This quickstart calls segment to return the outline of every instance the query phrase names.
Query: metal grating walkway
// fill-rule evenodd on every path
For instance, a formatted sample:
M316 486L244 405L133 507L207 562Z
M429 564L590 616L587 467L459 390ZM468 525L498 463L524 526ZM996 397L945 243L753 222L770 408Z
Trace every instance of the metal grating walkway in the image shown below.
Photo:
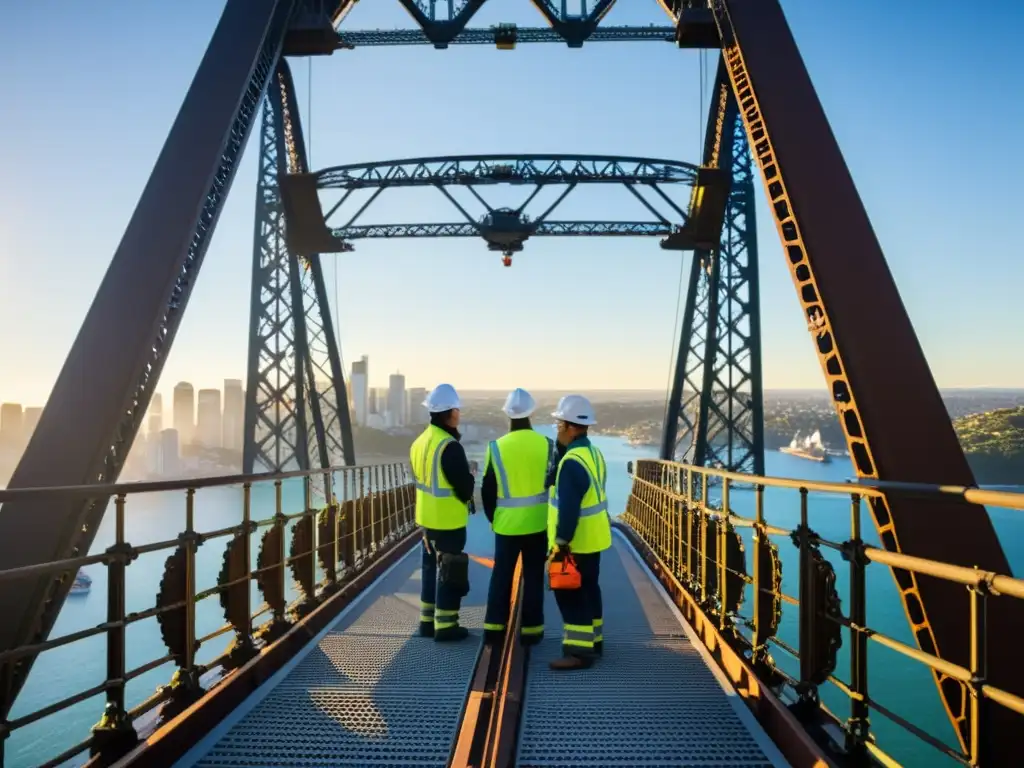
M459 643L440 645L416 635L419 614L420 552L418 547L373 585L363 599L346 611L309 652L281 671L178 765L211 768L227 766L273 768L331 766L443 768L447 764L478 653L490 570L471 561L471 593L463 600L462 623L475 631L476 637Z
M548 592L545 606L546 640L532 650L527 672L517 765L523 768L698 768L764 768L787 765L734 692L726 690L687 635L664 593L621 536L616 533L613 548L602 556L601 569L605 625L605 655L588 671L552 672L547 663L560 654L560 617L552 593Z

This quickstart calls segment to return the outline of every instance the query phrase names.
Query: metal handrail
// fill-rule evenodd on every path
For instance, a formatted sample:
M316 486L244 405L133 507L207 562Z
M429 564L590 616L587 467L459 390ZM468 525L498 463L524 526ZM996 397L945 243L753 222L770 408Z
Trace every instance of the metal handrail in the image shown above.
M83 565L104 564L108 569L106 622L30 645L0 649L0 682L13 666L30 657L98 635L106 636L107 666L104 682L37 710L0 723L0 766L4 765L4 745L13 732L99 694L105 694L105 710L89 736L43 765L56 766L86 751L116 757L138 741L137 719L161 705L170 707L164 714L172 715L205 693L199 679L215 671L229 673L283 634L294 620L302 617L382 557L413 530L414 492L411 469L403 461L353 467L346 466L263 474L244 474L182 480L85 486L0 490L0 503L28 497L114 498L114 543L105 552L16 568L0 569L0 586L40 576L71 579ZM125 537L128 499L147 493L184 491L184 525L178 537L134 546ZM164 581L171 580L173 597L166 596L162 582L157 604L143 611L127 612L125 605L127 568L140 554L174 550L165 564ZM241 485L240 523L206 532L196 529L195 495L198 490ZM131 669L126 669L126 628L149 617L160 621L169 653ZM196 588L196 551L201 544L226 537L225 569L216 586L201 591ZM126 708L125 687L129 681L170 661L177 663L174 678L137 706ZM227 622L200 638L196 629L196 604L214 596L222 597ZM252 518L252 487L259 485L274 486L274 514L264 519ZM204 665L194 658L201 644L234 632L232 646ZM282 491L284 481L303 479L304 501L301 511L285 513ZM292 568L300 597L288 605L285 586L288 568ZM265 601L253 611L250 593L250 582L256 579ZM251 563L252 536L263 530L258 563ZM292 552L285 551L288 525L292 525ZM323 504L313 503L316 492L323 495Z
M0 503L39 496L99 498L121 494L135 494L193 489L198 490L215 487L282 481L289 479L320 476L324 474L358 470L380 465L370 465L352 466L339 465L326 468L267 473L236 474L177 480L139 481L110 484L93 484L69 486L52 486L0 490Z
M887 495L917 496L937 498L944 497L955 497L974 504L1024 510L1024 493L981 489L975 486L965 486L889 481L861 478L843 483L828 481L805 480L793 478L771 477L727 471L709 467L699 467L658 459L641 459L636 464L653 465L692 470L700 475L747 484L759 484L772 487L849 495L854 492L863 498L883 498Z
M1024 599L1024 579L898 553L866 545L861 538L861 500L899 495L936 499L954 497L970 502L1024 511L1024 494L965 487L867 480L845 483L763 477L654 459L637 461L631 495L621 520L632 528L668 574L684 587L707 614L716 617L727 638L744 652L758 674L780 680L796 694L799 702L818 707L844 731L847 752L871 756L887 766L900 764L879 745L870 727L869 712L873 710L956 761L973 767L983 763L988 701L1024 715L1024 698L985 683L985 618L989 596ZM958 665L889 637L867 626L865 570L871 562L964 585L970 592L970 665ZM959 751L867 696L867 643L871 640L962 684L971 693L965 749ZM841 553L850 566L850 597L849 617L836 610L825 614L807 598L822 587L814 581L812 560L821 546ZM850 498L850 538L842 543L825 539L808 528L808 504L811 491ZM767 556L768 536L789 536L797 547L800 559L799 597L782 593L781 578L764 585L760 560ZM829 623L848 629L852 640L850 682L844 682L815 663L822 655L813 642ZM765 514L764 489L779 488L799 491L800 524L795 530L768 524ZM763 600L775 600L798 608L801 643L808 641L812 647L796 649L775 636L782 610L771 628L764 626ZM752 528L754 545L752 576L729 565L726 538L738 528ZM754 588L753 620L728 609L727 590L730 577ZM816 689L827 680L850 699L850 718L843 722L820 703ZM754 487L754 518L734 513L729 492L739 483ZM770 644L800 662L799 679L782 671L766 652ZM709 497L710 478L721 479L720 504Z

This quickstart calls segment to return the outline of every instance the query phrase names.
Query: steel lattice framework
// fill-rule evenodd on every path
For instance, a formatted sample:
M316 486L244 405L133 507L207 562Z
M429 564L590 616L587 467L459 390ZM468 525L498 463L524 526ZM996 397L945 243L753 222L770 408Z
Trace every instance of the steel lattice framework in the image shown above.
M686 302L666 416L661 451L661 458L759 475L764 474L764 430L757 250L752 165L746 135L723 66L719 66L708 117L703 163L730 171L731 185L719 249L697 250L691 263Z
M260 170L257 187L243 456L243 472L283 471L321 466L352 465L355 459L344 372L330 314L321 261L317 253L298 259L286 246L286 222L277 183L279 175L307 171L304 141L290 68L282 58L265 99L260 140Z
M856 473L863 478L967 486L975 483L872 227L777 0L659 0L674 25L677 46L720 50L732 97L762 180L813 345L845 433ZM224 11L130 221L11 481L10 488L92 485L115 482L152 397L260 105L273 84L288 86L281 56L329 55L346 44L336 30L356 0L226 0ZM736 319L731 303L755 314L756 252L748 246L754 222L741 179L730 198L729 241L697 261L694 279L711 310L683 336L686 355L702 360L701 383L720 379L698 411L696 431L712 446L711 413L734 411L743 398L727 392L749 375L754 393L759 360L734 353L758 329ZM942 562L1009 574L1010 566L984 508L958 499L925 502L903 497L873 500L871 509L883 548ZM0 560L11 569L83 555L91 546L108 499L57 502L29 497L0 508ZM960 621L969 609L967 592L957 585L892 569L915 639L921 649L966 668L970 663L968 633ZM0 584L0 653L47 637L71 585L73 573ZM1015 602L988 618L987 682L1024 695L1024 665L1019 664L1014 637L1024 621L1024 607ZM456 41L486 0L398 0L437 49ZM592 38L616 0L597 0L583 13L560 12L552 0L534 0L552 31L573 48ZM295 400L331 401L343 411L342 378L327 352L336 392L309 397L312 353L298 353L269 378L283 398L290 375ZM939 691L964 745L968 687L945 673L936 673ZM1012 713L999 709L987 720L993 754L1017 754L1020 737ZM6 715L31 666L31 656L0 665L0 719ZM301 334L297 281L289 265L290 311L272 312L274 334ZM310 257L312 284L324 331L331 325ZM281 269L283 255L266 252L255 259L266 274ZM710 129L740 157L732 127L715 123ZM310 448L297 434L289 445L297 457ZM269 428L281 438L287 431L275 416ZM733 239L745 228L746 255ZM267 280L280 297L282 274ZM721 356L717 339L736 338ZM302 169L305 162L289 158L288 168ZM287 453L264 447L275 460ZM269 196L260 207L273 210Z
M537 236L666 236L682 228L689 219L685 204L676 203L662 187L683 186L688 194L697 177L698 168L688 163L647 158L578 155L470 156L426 158L342 166L325 169L315 175L318 190L343 190L343 194L322 217L334 241L331 251L342 252L351 250L350 241L361 239L425 237L481 237L491 249L510 254L520 250L527 239ZM385 190L406 187L434 188L464 217L465 222L431 223L357 224L360 219ZM653 221L560 221L549 218L579 185L620 184L652 215ZM485 189L499 185L533 186L517 207L498 207L487 201ZM329 225L329 218L345 212L353 192L372 189L371 194L341 226ZM483 212L476 217L451 194L455 188L466 189ZM552 202L531 217L527 210L548 187L560 190Z

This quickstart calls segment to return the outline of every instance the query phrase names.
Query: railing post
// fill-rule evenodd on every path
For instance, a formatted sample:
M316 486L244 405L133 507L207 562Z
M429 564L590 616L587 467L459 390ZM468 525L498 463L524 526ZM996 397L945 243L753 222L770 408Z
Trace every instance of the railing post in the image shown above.
M850 602L849 619L851 624L850 687L853 694L850 699L850 718L846 728L847 752L859 758L867 756L865 746L870 729L868 697L868 638L864 631L867 625L866 610L866 569L867 565L862 538L861 521L861 497L857 494L851 494L851 538L845 551L850 567Z
M238 638L239 645L247 649L254 648L254 643L252 633L252 618L253 614L252 603L252 536L257 529L252 520L251 497L252 484L246 481L243 485L243 500L242 523L245 537L244 556L244 568L247 575L246 587L243 600L245 614L249 617L247 622L245 636Z
M315 605L317 598L316 593L317 589L318 547L319 542L317 513L313 506L313 475L307 475L304 479L305 512L304 523L308 526L310 533L310 545L308 571L309 582L312 586L313 593L305 597L311 604Z
M355 535L355 503L353 499L354 481L352 470L346 468L343 472L343 482L344 494L343 508L344 516L340 521L340 533L346 570L346 579L350 579L355 569L356 548Z
M729 512L730 480L723 477L722 498L723 509L718 528L717 545L719 565L719 629L725 631L727 623L727 576L728 572L727 561L727 537L730 525Z
M103 714L99 722L93 729L92 756L102 753L109 758L120 756L129 750L137 741L137 734L125 708L126 662L126 570L131 557L131 547L125 542L125 494L117 494L115 501L115 543L107 551L108 557L107 622L110 627L107 631L106 702Z
M370 476L370 492L369 503L370 523L369 527L370 535L370 543L374 557L379 549L380 535L380 466L372 466Z
M414 485L414 476L412 475L411 468L403 465L402 473L403 477L403 484L406 488L406 503L404 508L403 523L407 531L411 531L415 526L415 515L416 493Z
M761 624L761 609L764 598L761 591L763 587L760 580L762 550L767 540L764 515L764 496L765 486L759 482L755 487L755 519L752 535L753 550L752 559L753 581L753 624L751 664L756 667L764 656L763 643L764 645L763 628Z
M698 529L698 540L700 564L700 602L706 606L709 597L708 592L708 564L707 541L708 510L707 506L708 488L708 477L703 471L700 475L701 481L701 495L699 503L700 511Z
M185 582L186 586L186 652L182 669L184 673L186 685L198 689L199 683L195 665L196 641L196 553L199 537L195 528L195 488L188 488L186 498Z
M813 660L817 658L814 652L815 635L814 631L815 619L813 615L815 604L812 593L814 588L813 559L811 550L808 508L808 490L802 486L799 490L800 496L800 522L796 538L799 549L798 623L800 680L798 690L802 703L814 697L813 683L809 682L813 675Z
M324 476L325 490L325 499L329 518L332 522L331 529L332 529L329 553L333 567L333 577L332 586L336 586L340 581L340 571L338 564L340 559L339 544L339 529L341 509L334 492L334 472L326 472Z
M685 508L686 536L686 551L685 555L686 571L686 582L688 589L692 591L695 582L692 565L694 526L693 501L693 485L692 468L688 465L685 470L686 476Z
M398 488L396 472L396 466L391 464L386 467L386 471L388 480L387 484L388 488L387 497L388 518L387 533L389 539L393 537L396 531L397 527L396 515L398 503Z
M365 468L358 468L358 494L355 506L355 525L356 547L362 565L365 557L368 553L366 543L367 536L366 525L366 497L367 481Z
M282 596L286 595L287 549L286 545L287 523L283 510L283 491L282 480L278 479L274 482L275 494L275 525L279 526L277 571L275 575L278 580L278 587ZM283 601L284 608L276 607L273 612L273 622L286 622L285 615L288 601L286 596Z
M683 471L677 467L674 474L673 499L673 514L675 522L675 537L673 542L674 556L673 573L681 583L685 583L683 576L684 563L683 540L684 542L683 527L685 522L684 503L680 498L683 492L682 483Z
M992 766L996 765L989 753L989 740L988 736L989 722L988 712L990 705L983 692L982 687L986 683L987 667L987 607L988 583L981 582L976 586L970 588L970 668L971 674L970 689L970 766Z

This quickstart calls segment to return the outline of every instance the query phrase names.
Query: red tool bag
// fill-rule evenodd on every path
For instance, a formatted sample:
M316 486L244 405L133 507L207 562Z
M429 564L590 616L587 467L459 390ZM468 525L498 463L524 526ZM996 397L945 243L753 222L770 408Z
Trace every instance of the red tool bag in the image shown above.
M581 588L582 581L580 573L572 556L568 554L560 561L551 560L548 565L549 587L553 590L572 590Z

